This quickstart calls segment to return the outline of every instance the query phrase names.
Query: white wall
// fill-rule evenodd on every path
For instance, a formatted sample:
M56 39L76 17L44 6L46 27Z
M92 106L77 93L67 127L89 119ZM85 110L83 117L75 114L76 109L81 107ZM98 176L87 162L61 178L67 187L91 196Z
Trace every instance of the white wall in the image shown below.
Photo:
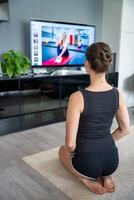
M122 17L121 36L120 50L119 65L119 87L123 92L125 95L126 100L127 102L127 106L129 107L134 106L134 0L123 0L123 8Z
M116 52L116 71L118 71L118 66L119 50L120 40L121 24L122 10L122 6L123 0L103 0L103 9L102 26L102 41L103 41L109 44L113 52Z

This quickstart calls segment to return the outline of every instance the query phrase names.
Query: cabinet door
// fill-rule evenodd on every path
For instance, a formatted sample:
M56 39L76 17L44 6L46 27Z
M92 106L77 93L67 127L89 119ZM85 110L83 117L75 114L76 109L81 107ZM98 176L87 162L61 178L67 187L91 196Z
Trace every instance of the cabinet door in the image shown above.
M19 115L20 111L20 104L19 87L19 80L17 79L11 78L13 79L5 78L0 78L0 135L2 135L17 131L21 130L20 129L20 119Z
M58 121L60 118L60 77L54 77L42 76L42 77L22 78L20 80L20 86L21 106L21 125L22 129L25 128L40 126Z
M31 78L23 79L25 78L20 79L20 87L21 105L21 114L28 114L30 113L44 111L53 109L60 108L60 78L58 77L35 77Z
M14 78L11 79L7 78L2 79L1 77L0 82L0 119L3 119L9 117L14 117L18 115L19 115L20 107L19 102L20 104L19 91L19 80Z

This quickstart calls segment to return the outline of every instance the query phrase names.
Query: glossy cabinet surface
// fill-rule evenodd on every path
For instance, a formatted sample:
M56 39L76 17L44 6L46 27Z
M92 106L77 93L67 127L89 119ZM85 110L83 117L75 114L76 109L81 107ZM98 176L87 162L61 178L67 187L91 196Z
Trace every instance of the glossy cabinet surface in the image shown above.
M85 74L62 75L54 75L52 76L48 75L26 76L21 77L17 78L0 78L0 135L7 134L13 132L35 127L41 126L57 122L63 121L65 120L66 112L69 96L74 92L83 88L87 87L90 81L90 77ZM107 76L108 81L112 84L117 87L118 85L118 73L109 73Z

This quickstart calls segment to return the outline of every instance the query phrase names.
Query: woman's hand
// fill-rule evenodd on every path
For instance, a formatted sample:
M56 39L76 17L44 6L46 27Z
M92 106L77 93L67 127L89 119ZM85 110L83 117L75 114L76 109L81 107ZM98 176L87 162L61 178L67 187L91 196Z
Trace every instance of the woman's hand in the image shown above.
M55 62L57 63L61 63L62 59L62 57L61 56L57 56Z
M66 146L66 148L67 156L71 158L74 156L74 149L76 148L71 149L73 148L70 149L70 148Z

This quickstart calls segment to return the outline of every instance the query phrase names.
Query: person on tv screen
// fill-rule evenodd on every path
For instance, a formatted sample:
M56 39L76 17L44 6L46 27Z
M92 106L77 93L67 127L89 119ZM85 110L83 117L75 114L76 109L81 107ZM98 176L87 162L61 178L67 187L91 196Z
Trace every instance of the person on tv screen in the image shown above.
M90 82L88 86L84 89L75 92L70 96L68 104L66 119L66 130L65 145L62 145L59 150L59 158L63 165L73 174L90 190L94 193L99 194L103 194L107 192L114 192L116 188L114 180L112 175L118 167L119 163L118 148L115 142L127 135L130 131L130 124L128 112L124 98L120 91L115 87L109 84L106 79L106 73L110 64L112 61L112 53L109 45L103 42L97 42L89 46L86 51L86 56L85 67L87 72L90 76ZM114 116L117 121L117 127L111 134L111 126L113 122Z
M79 39L77 45L80 50L82 47L82 39Z
M61 63L62 61L62 57L68 57L69 56L68 43L67 38L67 34L68 33L64 32L63 31L61 40L57 42L57 57L55 61L57 63Z

